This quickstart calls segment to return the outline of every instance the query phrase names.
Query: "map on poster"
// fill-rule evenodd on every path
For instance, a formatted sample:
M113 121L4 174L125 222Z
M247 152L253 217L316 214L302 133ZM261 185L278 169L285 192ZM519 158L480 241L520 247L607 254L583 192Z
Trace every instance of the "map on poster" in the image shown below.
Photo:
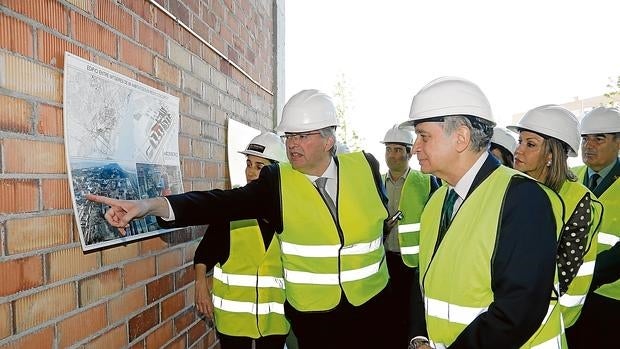
M83 250L89 250L122 243L170 231L160 228L152 215L132 221L124 237L106 222L103 216L108 206L85 200L85 195L89 193L123 199L139 199L179 193L183 192L179 156L178 141L179 99L130 78L66 52L64 76L64 130L67 161L75 215Z

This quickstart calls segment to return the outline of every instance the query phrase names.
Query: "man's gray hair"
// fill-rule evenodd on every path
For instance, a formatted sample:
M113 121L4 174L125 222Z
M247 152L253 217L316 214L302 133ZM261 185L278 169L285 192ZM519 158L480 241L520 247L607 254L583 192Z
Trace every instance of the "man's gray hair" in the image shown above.
M327 127L319 130L321 137L326 138L333 138L333 145L331 149L330 148L330 153L332 157L336 155L336 138L335 133L336 127L334 126L330 126L332 127Z
M444 117L443 130L445 135L451 135L459 126L464 126L470 129L471 136L470 137L470 145L469 149L473 151L478 152L489 149L490 141L493 134L493 124L486 120L477 117L461 115L454 115Z

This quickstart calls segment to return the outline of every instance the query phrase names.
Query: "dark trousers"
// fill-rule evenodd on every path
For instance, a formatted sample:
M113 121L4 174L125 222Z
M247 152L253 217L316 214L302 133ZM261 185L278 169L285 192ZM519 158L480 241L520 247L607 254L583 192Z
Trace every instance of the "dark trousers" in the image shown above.
M322 312L304 312L296 310L287 301L285 305L285 313L297 338L299 349L360 348L388 348L385 343L384 321L387 315L385 304L385 299L388 294L387 288L360 306L354 306L347 301L345 295L341 292L341 300L335 308Z
M423 323L420 323L419 318L423 319L424 313L424 309L418 281L418 277L417 268L411 268L406 266L403 261L400 254L392 252L386 252L387 264L390 275L390 285L388 301L386 305L389 315L386 319L387 332L386 333L386 348L406 348L411 338L412 333L420 334L425 332Z
M592 348L607 348L616 347L618 340L618 317L620 313L620 301L599 295L595 293L590 293L587 297L581 314L577 322L572 326L566 330L569 349Z
M273 335L262 337L255 339L248 337L231 336L218 332L217 334L220 341L220 349L252 349L252 342L255 341L255 349L283 349L287 335Z

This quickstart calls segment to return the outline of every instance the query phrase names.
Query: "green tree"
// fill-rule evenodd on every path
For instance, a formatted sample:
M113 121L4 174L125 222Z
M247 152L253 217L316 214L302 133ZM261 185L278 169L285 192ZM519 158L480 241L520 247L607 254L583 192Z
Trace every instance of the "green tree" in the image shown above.
M619 76L614 79L613 78L609 78L609 82L607 85L608 91L604 95L607 99L607 106L612 107L618 107L619 103L618 101L620 98L620 76Z
M344 73L340 73L340 74L334 88L334 93L333 93L336 110L336 115L338 122L338 127L336 131L336 136L338 141L346 145L350 151L357 151L361 149L363 141L352 126L349 119L350 105L352 98L352 94L345 75Z

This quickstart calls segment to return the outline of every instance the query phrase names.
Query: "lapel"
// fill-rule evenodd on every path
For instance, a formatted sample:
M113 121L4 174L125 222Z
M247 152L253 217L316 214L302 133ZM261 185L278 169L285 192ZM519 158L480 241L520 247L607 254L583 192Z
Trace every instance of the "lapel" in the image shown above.
M487 158L480 169L476 175L467 195L468 198L475 189L481 183L496 169L500 166L499 162L490 152Z

